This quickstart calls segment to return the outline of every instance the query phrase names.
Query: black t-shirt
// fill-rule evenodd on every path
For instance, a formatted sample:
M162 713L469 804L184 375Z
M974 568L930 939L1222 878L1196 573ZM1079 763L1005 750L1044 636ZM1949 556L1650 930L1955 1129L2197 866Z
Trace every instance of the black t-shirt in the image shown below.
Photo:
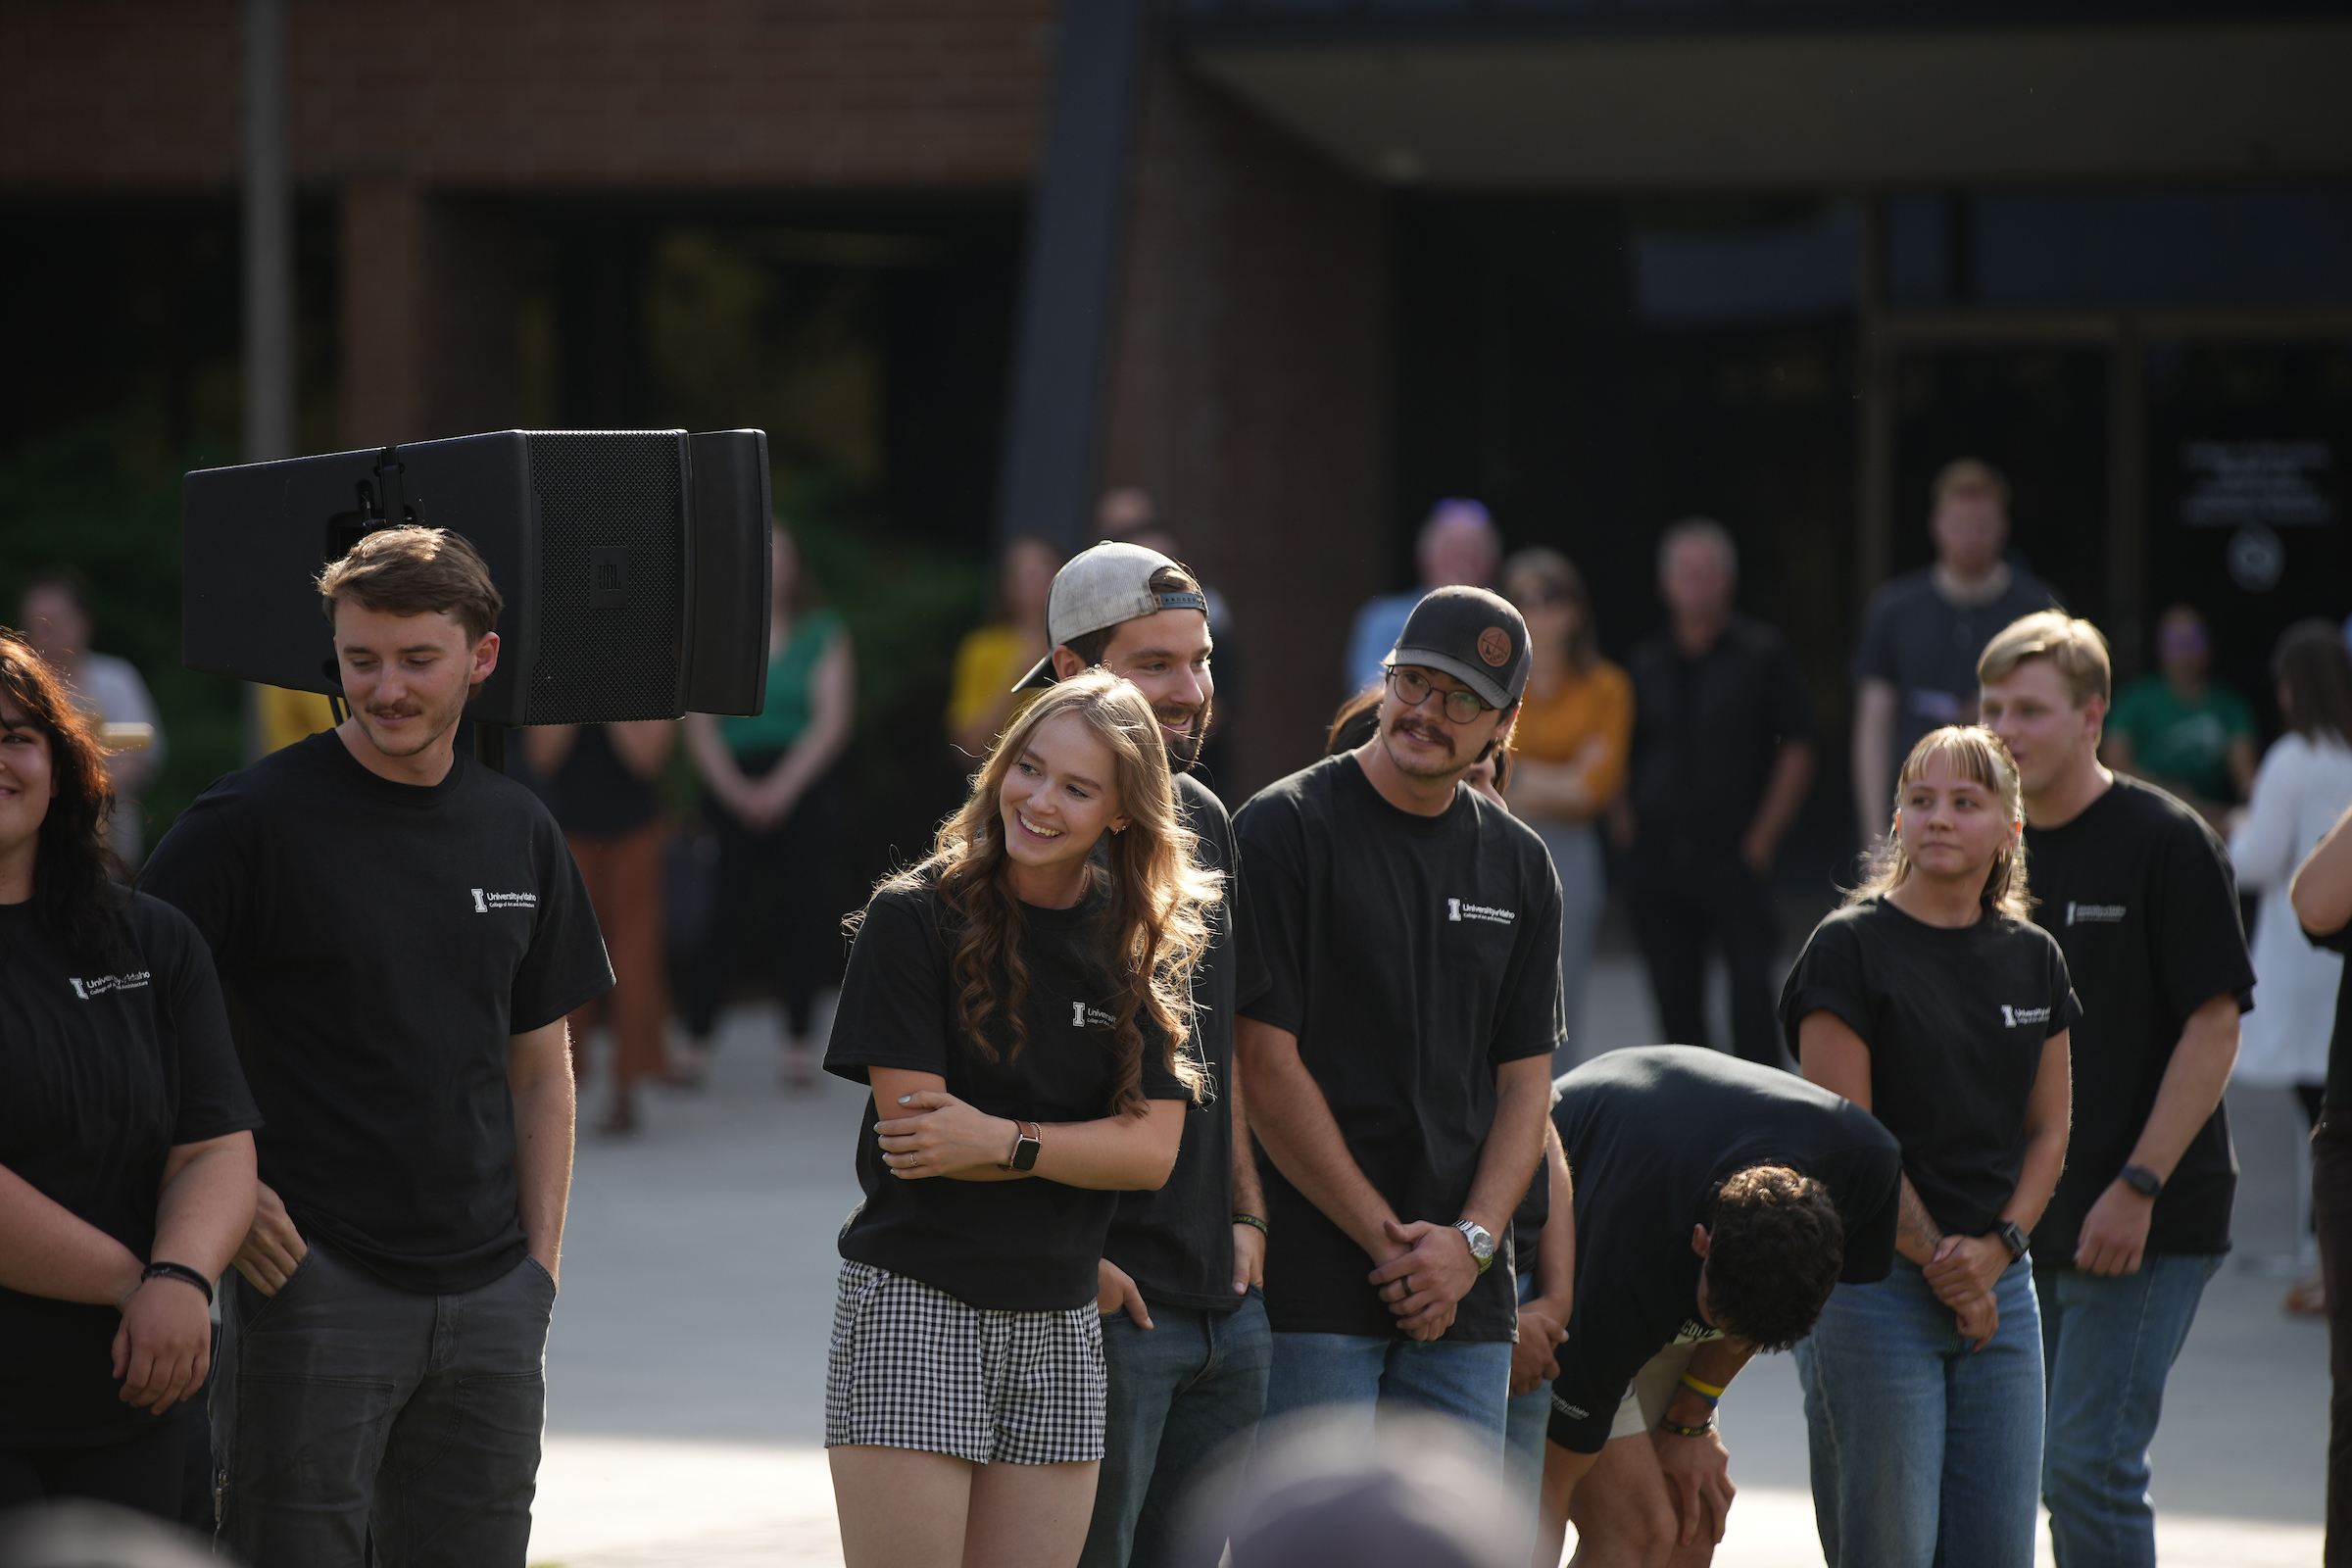
M1232 1292L1232 1116L1225 1087L1231 1082L1233 1026L1238 965L1250 951L1240 879L1230 873L1236 861L1232 824L1223 805L1189 772L1174 778L1178 808L1185 826L1199 837L1200 860L1223 874L1225 898L1210 912L1214 943L1195 968L1191 992L1194 1007L1192 1048L1196 1063L1209 1080L1201 1101L1188 1107L1178 1158L1166 1184L1156 1192L1123 1192L1104 1244L1103 1255L1131 1275L1148 1302L1229 1312L1243 1299Z
M2130 1159L2189 1014L2218 996L2232 995L2248 1010L2255 979L2240 920L2234 877L2222 843L2189 808L2159 789L2119 775L2110 788L2069 823L2051 830L2028 826L2025 835L2035 920L2060 942L2085 1013L2072 1040L2074 1116L2066 1168L2034 1236L2037 1260L2046 1267L2070 1264L2087 1211ZM2217 1254L2228 1250L2237 1167L2224 1108L2219 1106L2186 1148L2154 1206L2146 1250L2159 1253Z
M1496 1103L1495 1069L1505 1062L1550 1053L1565 1037L1559 966L1560 888L1546 850L1527 825L1466 786L1439 817L1410 814L1383 801L1351 755L1341 754L1274 783L1244 806L1236 824L1263 987L1242 997L1242 1014L1292 1033L1360 1170L1404 1221L1455 1222L1471 1193ZM1271 1230L1264 1296L1274 1330L1386 1337L1398 1322L1366 1279L1373 1265L1361 1248L1284 1178L1260 1150ZM1512 1270L1499 1258L1461 1302L1447 1340L1512 1341L1517 1311Z
M551 778L532 777L529 781L564 832L588 835L616 835L632 831L654 820L662 806L653 784L629 771L612 747L606 724L581 725L560 767Z
M963 1033L957 1001L962 986L953 970L957 931L932 890L892 887L873 895L853 946L824 1063L828 1072L864 1084L874 1066L941 1074L948 1093L990 1115L1051 1124L1088 1122L1114 1114L1115 1064L1110 1046L1114 987L1102 960L1098 896L1061 910L1024 906L1021 944L1029 984L1021 1008L1028 1043L1013 1055L1010 1029L1001 1016L988 1025L993 1062ZM858 1129L857 1169L865 1198L839 1234L840 1255L927 1283L977 1308L1013 1311L1063 1311L1095 1300L1105 1237L1121 1196L1035 1177L1004 1182L967 1182L946 1177L902 1180L884 1162L874 1125L891 1115L868 1098ZM1141 1019L1145 1040L1142 1090L1148 1100L1188 1100L1188 1091L1160 1059L1161 1041Z
M161 1178L171 1149L257 1127L261 1120L237 1063L214 968L197 932L177 909L138 895L124 908L130 952L114 965L77 961L50 938L29 903L0 906L0 1165L83 1221L116 1239L142 1260L152 1260ZM116 1309L0 1290L0 1448L77 1446L119 1441L157 1419L119 1401L110 1349L121 1321Z
M1676 855L1719 853L1736 848L1761 803L1781 744L1811 737L1812 713L1796 659L1777 630L1743 616L1735 616L1713 645L1695 661L1685 656L1669 630L1640 644L1626 662L1635 690L1635 726L1631 748L1629 797L1641 849Z
M185 911L212 946L244 1069L268 1122L258 1141L261 1179L278 1192L305 1237L320 1237L396 1288L421 1294L459 1293L486 1284L522 1260L508 1038L551 1024L612 986L612 970L577 869L553 818L525 787L461 757L437 786L401 785L370 772L327 730L220 779L184 812L145 865L141 885Z
M1920 738L1937 727L1973 721L1979 700L1978 662L1988 641L2013 621L2031 613L2064 607L2052 589L2028 573L2014 570L2008 587L1990 603L1972 607L1956 605L1936 590L1933 566L1888 581L1874 595L1853 658L1855 680L1878 679L1891 683L1899 691L1888 760L1897 767Z
M2352 1105L2352 986L2343 985L2339 981L2323 1102L2324 1110L2341 1110ZM2341 954L2352 954L2352 923L2331 933L2320 936L2305 930L2305 937L2313 946Z
M1549 1437L1575 1452L1598 1452L1628 1387L1643 1363L1670 1345L1721 1337L1695 1313L1701 1259L1690 1250L1691 1227L1706 1222L1712 1194L1729 1175L1762 1164L1785 1165L1825 1185L1844 1226L1842 1281L1864 1285L1886 1277L1894 1251L1901 1163L1895 1139L1875 1117L1842 1098L1784 1071L1695 1047L1660 1046L1618 1050L1593 1058L1559 1079L1560 1099L1552 1113L1576 1185L1576 1293L1568 1339L1560 1346Z
M1992 1228L2018 1184L2027 1147L2024 1119L2048 1038L2071 1028L2082 1013L2057 944L2032 923L1989 916L1959 929L1930 925L1902 911L1883 896L1872 896L1834 911L1818 925L1784 987L1780 1012L1788 1050L1796 1055L1801 1019L1824 1009L1849 1025L1870 1050L1872 1112L1901 1141L1904 1170L1932 1217L1947 1232L1979 1237Z

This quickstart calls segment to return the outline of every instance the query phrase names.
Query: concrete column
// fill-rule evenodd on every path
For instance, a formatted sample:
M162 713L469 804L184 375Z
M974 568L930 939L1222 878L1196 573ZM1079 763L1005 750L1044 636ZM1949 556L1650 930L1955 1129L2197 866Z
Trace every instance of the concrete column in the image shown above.
M1241 788L1253 788L1311 760L1343 687L1344 643L1355 610L1375 589L1386 532L1388 390L1387 234L1380 193L1240 102L1192 74L1162 46L1150 63L1102 464L1104 484L1141 484L1153 492L1194 565L1228 598L1248 677L1237 710Z

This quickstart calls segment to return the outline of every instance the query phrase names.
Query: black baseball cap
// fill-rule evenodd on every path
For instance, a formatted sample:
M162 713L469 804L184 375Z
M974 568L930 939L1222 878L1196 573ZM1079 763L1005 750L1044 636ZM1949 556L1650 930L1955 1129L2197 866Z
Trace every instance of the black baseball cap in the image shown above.
M1411 665L1438 670L1456 678L1494 709L1516 706L1525 688L1530 664L1528 634L1521 614L1510 603L1486 588L1449 586L1432 590L1416 604L1386 662L1391 666Z

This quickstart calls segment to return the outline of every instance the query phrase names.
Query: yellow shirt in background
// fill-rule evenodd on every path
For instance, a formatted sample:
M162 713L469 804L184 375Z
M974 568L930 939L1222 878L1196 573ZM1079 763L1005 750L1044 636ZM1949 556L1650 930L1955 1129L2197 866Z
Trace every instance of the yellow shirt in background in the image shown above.
M256 686L261 747L267 755L334 726L328 701L324 695L262 685Z
M979 627L962 638L956 660L950 704L946 715L946 729L952 738L985 713L1026 673L1033 659L1024 659L1022 628L1010 622Z
M1535 761L1558 763L1570 762L1593 736L1601 737L1607 744L1584 775L1593 801L1606 804L1615 798L1625 779L1634 715L1634 690L1624 669L1606 661L1597 661L1590 671L1569 670L1558 688L1547 697L1540 697L1532 681L1523 696L1511 742L1512 754Z

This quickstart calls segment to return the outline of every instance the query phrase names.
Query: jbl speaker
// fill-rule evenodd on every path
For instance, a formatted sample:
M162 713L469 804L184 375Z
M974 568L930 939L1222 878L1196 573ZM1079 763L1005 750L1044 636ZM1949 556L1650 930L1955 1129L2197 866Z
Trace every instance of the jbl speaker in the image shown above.
M664 719L689 711L752 714L763 708L770 604L768 466L764 432L742 430L689 435L686 431L510 431L187 473L183 493L183 661L190 668L295 689L339 694L335 656L315 584L319 569L374 529L418 523L462 534L480 553L504 598L498 667L466 706L469 719L507 725Z

